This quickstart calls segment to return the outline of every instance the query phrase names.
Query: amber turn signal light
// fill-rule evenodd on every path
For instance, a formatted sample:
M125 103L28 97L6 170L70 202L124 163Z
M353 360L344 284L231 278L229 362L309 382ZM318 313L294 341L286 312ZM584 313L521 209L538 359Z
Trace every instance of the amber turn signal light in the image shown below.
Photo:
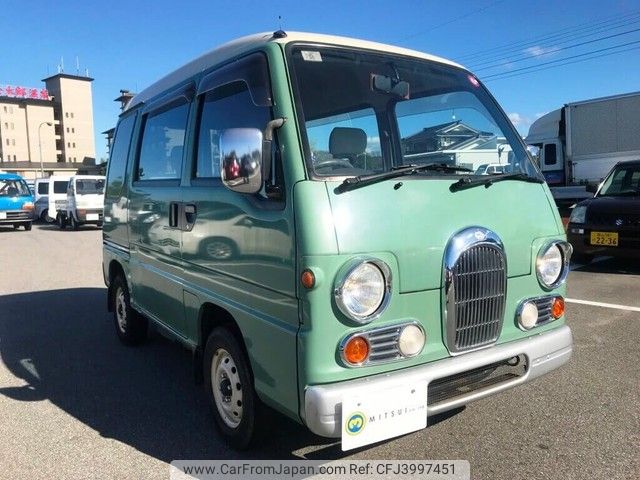
M362 364L369 357L369 344L363 337L355 336L348 340L344 347L343 355L345 360L349 363L355 365Z
M302 272L301 277L301 282L304 287L308 289L312 289L315 285L315 281L316 281L314 273L310 270L306 269Z
M563 315L565 311L565 302L563 298L561 297L556 297L552 305L551 312L551 313L555 320L559 318Z

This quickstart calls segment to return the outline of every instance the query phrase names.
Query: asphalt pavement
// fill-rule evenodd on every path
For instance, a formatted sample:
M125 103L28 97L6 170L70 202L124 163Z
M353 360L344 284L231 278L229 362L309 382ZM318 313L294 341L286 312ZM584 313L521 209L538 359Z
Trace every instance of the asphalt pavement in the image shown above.
M90 227L77 231L61 231L53 225L35 225L31 232L0 228L0 478L168 478L170 462L175 459L468 459L474 479L628 479L640 477L640 452L640 266L603 258L589 265L576 267L569 277L567 317L574 334L574 355L568 364L536 381L434 419L427 429L380 444L344 453L338 443L312 435L303 427L275 413L268 413L268 428L253 452L237 453L225 446L214 430L203 389L193 382L190 354L179 345L155 334L140 348L125 348L116 338L111 317L106 311L106 290L101 276L101 231Z

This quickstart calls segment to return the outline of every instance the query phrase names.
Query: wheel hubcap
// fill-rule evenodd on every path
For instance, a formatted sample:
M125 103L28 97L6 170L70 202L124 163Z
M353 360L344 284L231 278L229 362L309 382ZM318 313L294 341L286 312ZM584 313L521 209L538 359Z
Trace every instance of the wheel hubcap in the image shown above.
M242 386L238 370L234 361L230 354L224 349L220 348L215 353L212 360L211 376L212 388L216 407L225 424L231 428L237 428L242 419L243 409L243 403Z
M119 329L124 333L126 330L127 321L126 318L126 306L124 292L122 289L118 289L116 295L116 299L115 308L117 321Z
M210 257L218 259L226 259L230 257L232 252L231 253L231 248L229 245L222 242L215 242L207 245L207 253Z

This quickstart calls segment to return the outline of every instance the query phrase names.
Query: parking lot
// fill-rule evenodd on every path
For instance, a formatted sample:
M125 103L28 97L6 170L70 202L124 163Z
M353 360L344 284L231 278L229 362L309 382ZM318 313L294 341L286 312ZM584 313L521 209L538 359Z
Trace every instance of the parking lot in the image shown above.
M101 230L86 227L79 231L61 231L53 225L35 224L31 232L0 228L0 447L0 478L168 478L168 463L174 459L258 458L263 459L345 459L338 443L314 436L304 428L274 413L269 417L269 437L263 437L254 451L239 454L226 447L215 434L202 387L194 385L189 352L155 333L141 348L125 348L117 340L107 308L101 269ZM534 382L430 421L431 428L387 442L347 453L351 459L469 459L473 478L519 479L524 478L636 478L640 468L640 287L640 265L600 258L588 266L575 266L568 280L568 320L574 334L574 355L568 365Z

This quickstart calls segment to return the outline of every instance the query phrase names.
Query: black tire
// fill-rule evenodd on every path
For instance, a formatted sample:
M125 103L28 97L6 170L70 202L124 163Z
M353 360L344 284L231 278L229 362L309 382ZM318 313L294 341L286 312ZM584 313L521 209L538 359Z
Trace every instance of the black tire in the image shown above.
M238 450L244 450L249 448L258 430L257 425L260 402L255 392L252 375L248 360L241 346L231 331L222 327L213 330L207 341L204 354L204 383L217 429L223 436L230 446ZM212 370L216 368L214 362L220 362L220 369L224 368L227 353L231 360L231 366L227 378L229 385L220 375L216 375L216 386L212 382ZM218 398L230 398L227 406L230 410L225 418L224 406L218 407L214 388L218 389ZM239 420L236 426L230 425L238 416L235 407L239 407ZM238 395L241 403L238 405ZM225 404L224 399L221 404Z
M44 223L50 223L48 219L48 209L44 209L41 213L39 219Z
M66 221L65 217L61 214L59 213L57 217L57 222L60 229L63 230L66 228Z
M114 315L114 322L117 334L122 343L129 346L138 345L146 339L147 333L148 323L146 319L132 308L130 302L130 296L126 282L122 276L118 275L113 281L112 286L112 308Z
M80 226L79 222L77 222L73 213L71 213L70 218L70 225L73 230L76 231L78 230Z
M25 231L30 231L32 228L32 223L30 222L23 224Z
M14 230L17 230L19 228L20 224L14 223L12 226Z

